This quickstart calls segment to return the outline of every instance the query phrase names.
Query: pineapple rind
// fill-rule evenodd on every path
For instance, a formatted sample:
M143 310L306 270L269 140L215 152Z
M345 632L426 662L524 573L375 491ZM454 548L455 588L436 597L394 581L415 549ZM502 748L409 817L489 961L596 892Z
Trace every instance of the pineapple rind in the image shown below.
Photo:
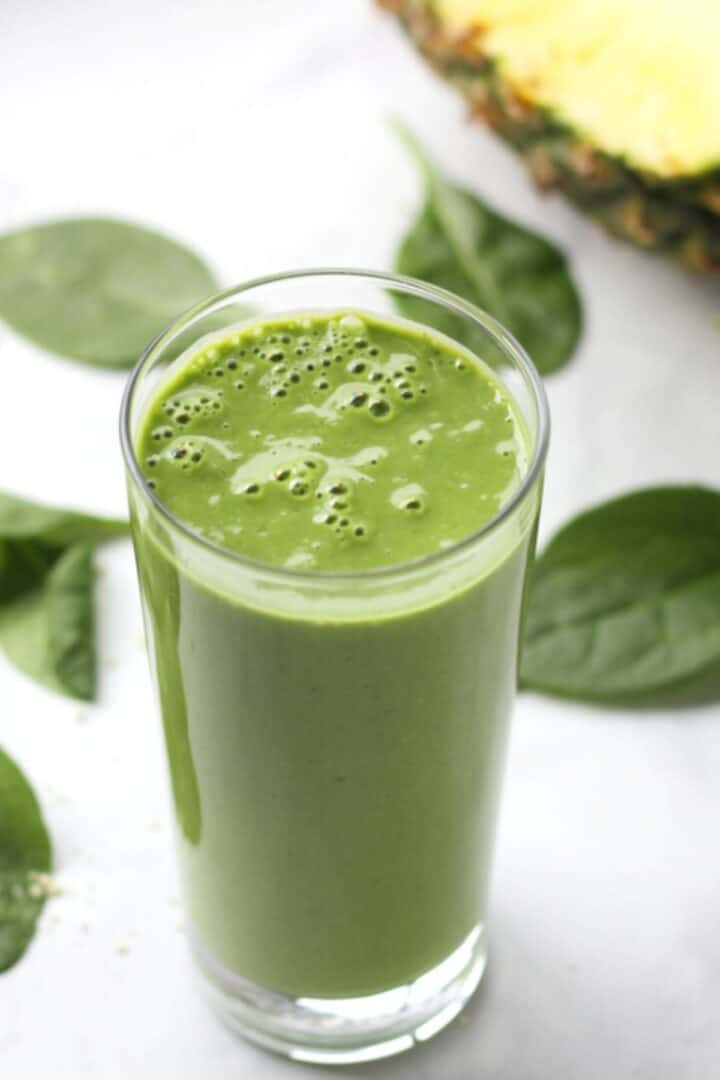
M399 16L419 50L467 99L471 118L484 122L519 151L539 187L559 190L614 234L650 250L670 252L695 269L720 268L720 170L712 169L692 176L667 180L595 148L552 110L538 107L518 97L504 80L499 64L478 51L476 36L449 28L434 14L429 0L378 0L381 6Z

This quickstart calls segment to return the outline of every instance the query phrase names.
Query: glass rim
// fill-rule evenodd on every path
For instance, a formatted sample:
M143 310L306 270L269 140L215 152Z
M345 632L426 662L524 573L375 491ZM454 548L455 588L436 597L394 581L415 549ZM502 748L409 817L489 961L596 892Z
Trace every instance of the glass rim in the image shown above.
M550 430L550 416L546 393L540 374L525 350L508 330L487 312L447 290L412 277L384 271L341 267L314 267L289 270L250 279L206 298L177 316L147 346L134 366L127 381L120 406L120 441L125 464L134 482L152 506L170 526L189 540L222 559L245 569L297 583L319 581L337 584L373 580L416 572L440 564L469 549L494 532L511 517L540 476L548 449ZM130 416L135 392L141 380L147 362L182 332L199 320L250 290L291 280L324 276L353 277L387 285L435 302L478 325L494 339L504 353L509 355L530 385L538 416L538 427L530 464L517 489L492 518L448 547L406 561L363 569L338 571L292 568L252 558L224 547L203 536L171 511L148 485L140 467L133 444Z

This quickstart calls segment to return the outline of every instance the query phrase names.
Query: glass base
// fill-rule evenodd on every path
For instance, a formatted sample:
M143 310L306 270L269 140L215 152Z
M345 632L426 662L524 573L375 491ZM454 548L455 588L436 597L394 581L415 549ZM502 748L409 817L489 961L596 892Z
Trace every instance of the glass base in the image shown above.
M478 925L453 954L411 983L369 996L334 1000L314 998L295 998L263 989L225 968L192 936L191 940L194 956L202 978L203 988L213 1009L232 1030L257 1044L295 1060L320 1064L348 1064L384 1058L404 1051L430 1038L453 1020L463 1008L480 982L485 968L487 954L484 928Z

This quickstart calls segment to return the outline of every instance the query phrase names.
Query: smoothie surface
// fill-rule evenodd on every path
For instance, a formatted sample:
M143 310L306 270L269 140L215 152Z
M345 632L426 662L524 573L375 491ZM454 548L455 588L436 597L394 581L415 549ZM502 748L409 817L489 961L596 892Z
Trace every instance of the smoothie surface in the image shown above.
M376 568L413 560L454 544L492 519L520 485L527 468L527 441L517 407L490 369L448 339L416 324L361 312L339 311L285 316L243 325L206 339L175 362L147 408L135 444L144 476L163 504L199 534L222 547L260 561L297 569L336 571Z

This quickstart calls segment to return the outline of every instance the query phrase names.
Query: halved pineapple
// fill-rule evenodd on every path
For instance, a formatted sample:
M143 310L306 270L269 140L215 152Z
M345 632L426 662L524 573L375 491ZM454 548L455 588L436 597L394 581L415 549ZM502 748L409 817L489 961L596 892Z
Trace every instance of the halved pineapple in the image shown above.
M615 232L647 248L671 250L695 268L720 267L720 5L714 0L501 0L380 0L382 5L400 15L420 48L467 96L473 116L482 118L520 150L541 187L557 186Z

